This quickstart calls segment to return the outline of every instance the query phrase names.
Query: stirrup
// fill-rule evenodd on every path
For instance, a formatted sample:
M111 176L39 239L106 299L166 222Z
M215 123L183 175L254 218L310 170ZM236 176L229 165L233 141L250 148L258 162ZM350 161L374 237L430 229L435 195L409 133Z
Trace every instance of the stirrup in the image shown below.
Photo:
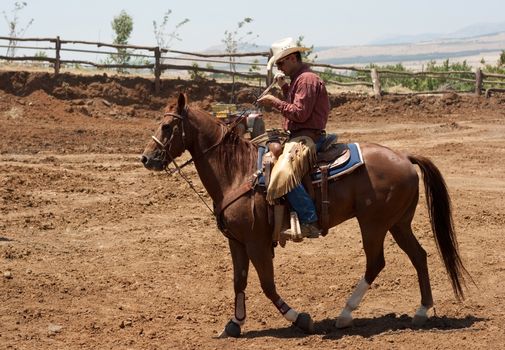
M290 211L290 229L288 229L281 233L282 236L287 240L291 240L294 242L299 242L303 241L303 236L300 223L296 212L292 211L291 213Z

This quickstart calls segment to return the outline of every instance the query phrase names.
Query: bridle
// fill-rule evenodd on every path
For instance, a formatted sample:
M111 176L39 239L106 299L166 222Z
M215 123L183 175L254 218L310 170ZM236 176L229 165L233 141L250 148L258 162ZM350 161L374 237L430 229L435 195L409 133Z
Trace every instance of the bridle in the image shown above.
M178 127L177 125L174 126L170 138L164 143L155 136L153 134L151 137L161 150L161 158L156 158L156 160L161 161L162 164L166 164L163 169L168 175L172 175L177 172L188 184L214 216L216 216L214 212L205 201L198 191L194 187L189 178L182 172L182 168L192 163L220 145L223 141L230 129L223 124L220 124L223 132L218 142L205 150L200 154L194 158L191 158L180 166L177 163L170 153L171 143ZM179 114L168 112L163 115L166 116L170 116L180 121L181 137L182 139L183 149L186 150L186 145L185 141L186 137L184 125L185 120L187 120L188 112L189 109L186 105L181 114ZM169 162L174 164L175 169L171 170L168 169Z
M170 161L171 162L174 163L177 169L178 166L175 161L173 157L171 156L169 151L171 146L172 140L175 134L175 131L178 130L177 124L173 129L171 133L170 138L164 143L160 140L154 135L151 136L155 143L160 147L161 153L161 158L157 158L162 164L166 164L164 169L165 171ZM183 114L169 113L165 113L164 116L170 116L181 121L180 127L182 131L182 136L183 148L186 149L185 144L185 138L184 123L185 115L187 115L187 110L186 107L183 111ZM167 162L167 155L170 158Z

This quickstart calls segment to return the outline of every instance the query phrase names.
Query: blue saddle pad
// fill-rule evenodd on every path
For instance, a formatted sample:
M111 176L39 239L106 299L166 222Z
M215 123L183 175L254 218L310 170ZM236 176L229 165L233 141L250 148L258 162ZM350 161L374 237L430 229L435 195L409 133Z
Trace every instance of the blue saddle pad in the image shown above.
M350 151L350 157L348 161L342 164L335 166L329 165L328 174L328 179L334 179L343 175L349 173L353 171L364 163L364 162L360 147L358 143L349 143L347 145ZM316 172L311 173L312 184L320 183L322 177L321 173L318 169Z
M340 165L336 166L329 166L328 179L333 179L339 177L343 175L351 172L360 166L364 163L360 147L358 143L351 143L347 145L350 151L350 157L348 161ZM258 151L258 170L262 170L262 159L264 154L268 151L266 147L259 146ZM312 184L316 184L321 182L321 173L318 169L317 171L311 173ZM258 177L258 184L265 186L265 180L262 172Z

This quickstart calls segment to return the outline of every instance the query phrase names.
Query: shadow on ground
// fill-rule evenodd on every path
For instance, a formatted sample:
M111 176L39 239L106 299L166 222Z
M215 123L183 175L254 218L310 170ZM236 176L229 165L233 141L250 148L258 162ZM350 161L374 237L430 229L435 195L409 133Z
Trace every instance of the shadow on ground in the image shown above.
M471 316L467 316L463 318L440 317L436 316L430 318L423 327L414 327L412 324L412 317L405 315L398 316L393 313L378 317L355 319L353 327L338 330L335 326L335 319L327 319L315 322L315 334L323 336L323 339L332 339L337 340L345 336L354 335L369 338L386 332L404 330L420 331L439 330L452 330L469 328L478 322L484 321L487 319ZM243 338L275 337L278 338L295 338L307 336L295 326L284 328L271 329L256 331L250 331L243 334Z

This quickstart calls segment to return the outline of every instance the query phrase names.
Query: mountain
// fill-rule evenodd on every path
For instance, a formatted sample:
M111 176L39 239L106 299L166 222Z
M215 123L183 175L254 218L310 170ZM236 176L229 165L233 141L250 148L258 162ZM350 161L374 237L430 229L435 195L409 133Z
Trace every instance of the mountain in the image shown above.
M505 21L500 23L486 23L476 24L468 26L450 34L449 33L449 37L458 38L467 38L488 35L503 32L505 32Z
M254 44L242 44L238 49L239 52L266 52L270 50L270 47L266 45ZM220 45L214 45L209 47L202 51L202 53L208 54L217 53L221 53L225 52L226 48L227 47L223 44L218 44Z
M420 69L429 61L433 60L439 62L448 59L453 62L464 62L473 67L479 67L483 58L486 63L495 64L500 56L501 51L505 49L505 22L500 23L484 23L471 25L450 33L423 33L415 35L405 35L385 37L374 41L367 45L351 46L324 46L315 47L314 53L317 54L316 63L343 65L354 65L361 66L373 63L382 65L402 63L406 67L412 69ZM240 52L260 52L269 50L269 45L258 44L240 48ZM203 53L209 53L224 52L225 46L221 44L207 48ZM252 62L254 58L242 58L241 62ZM218 62L214 66L219 67ZM260 58L260 63L264 63Z
M449 39L455 39L468 38L488 35L503 32L505 32L505 22L498 23L480 23L471 25L450 33L424 33L412 35L399 35L387 36L380 38L378 38L370 42L369 45L385 45L394 44L417 43L427 41L431 41Z
M505 30L498 33L458 38L446 38L410 43L381 44L356 46L343 46L317 51L317 62L321 63L341 65L366 65L372 63L383 65L400 63L409 68L418 68L432 60L439 61L448 59L459 62L466 61L470 66L477 67L481 65L481 60L493 64L498 60L501 51L505 49ZM475 33L475 28L468 27L460 32L462 36L471 33Z
M384 45L403 44L414 43L426 41L430 41L435 40L444 36L444 35L437 33L421 33L423 34L409 35L403 35L387 36L380 38L372 40L368 45Z

